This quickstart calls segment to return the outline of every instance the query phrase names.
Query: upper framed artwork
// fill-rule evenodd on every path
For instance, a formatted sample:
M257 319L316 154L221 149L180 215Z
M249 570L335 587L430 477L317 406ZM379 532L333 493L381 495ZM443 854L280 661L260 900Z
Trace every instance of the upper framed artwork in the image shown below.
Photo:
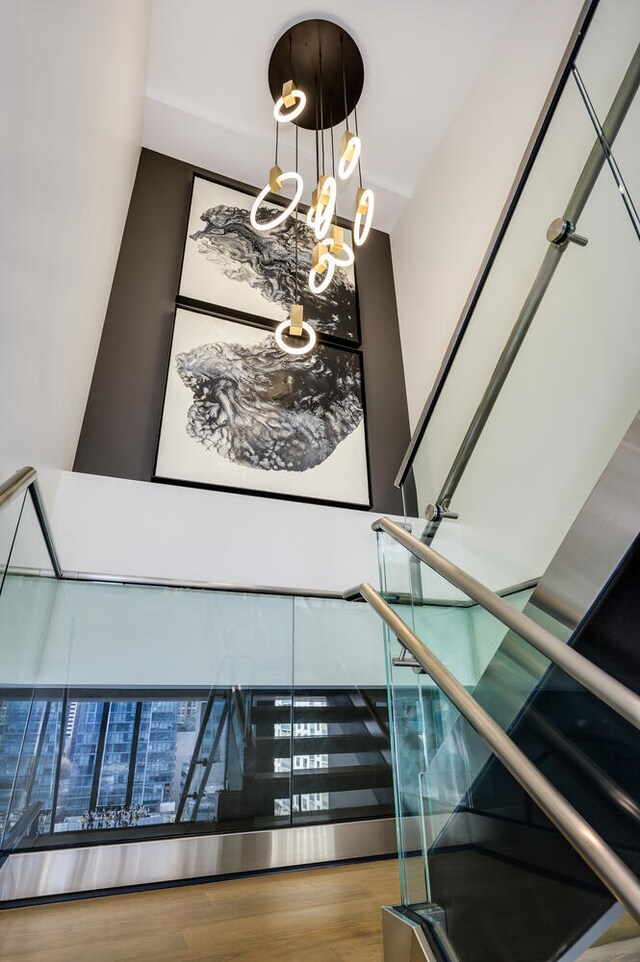
M279 323L289 317L290 304L303 303L305 319L316 329L319 336L345 343L360 344L360 337L355 273L353 267L336 269L334 280L323 294L312 294L307 285L315 240L313 232L306 224L305 215L299 213L298 242L298 296L295 295L295 240L294 219L291 215L280 225L267 232L255 231L248 220L255 194L229 187L194 174L188 223L178 295L178 300L259 321ZM275 214L278 209L274 203L266 202L262 206L266 216ZM350 231L344 229L347 240L351 243Z
M272 332L246 322L178 307L175 314L154 478L158 480L351 507L370 508L370 502L361 354L356 350L318 342L312 352L299 357L284 353L276 344Z

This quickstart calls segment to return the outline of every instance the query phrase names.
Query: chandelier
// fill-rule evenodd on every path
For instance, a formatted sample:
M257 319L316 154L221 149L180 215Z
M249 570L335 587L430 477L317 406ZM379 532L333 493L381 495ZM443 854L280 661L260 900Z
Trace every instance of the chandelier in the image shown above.
M269 64L269 86L274 101L275 135L275 159L266 183L254 201L250 214L251 226L259 232L268 231L294 217L295 240L296 301L297 297L299 207L306 189L299 168L298 129L313 131L315 139L316 178L312 187L306 218L306 226L313 231L315 242L307 286L313 294L322 294L333 281L336 268L345 268L354 264L354 251L345 239L343 228L338 223L338 193L345 195L353 225L352 236L354 246L363 246L371 230L374 212L374 192L363 185L361 162L363 150L358 128L357 105L364 85L364 67L359 49L349 34L335 23L314 19L298 23L283 34L274 47ZM316 333L304 318L302 304L293 303L290 310L290 318L281 323L274 334L280 349L292 354L308 353L316 343ZM295 170L283 171L278 164L279 129L288 124L295 126ZM293 194L286 206L268 221L258 217L259 211L269 194ZM307 338L302 347L294 347L284 338L291 335L298 343L305 333Z

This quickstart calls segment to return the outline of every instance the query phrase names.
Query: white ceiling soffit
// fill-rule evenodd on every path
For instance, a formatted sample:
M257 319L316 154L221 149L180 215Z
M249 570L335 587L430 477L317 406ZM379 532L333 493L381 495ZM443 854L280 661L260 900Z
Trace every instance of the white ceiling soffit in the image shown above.
M365 86L357 113L363 142L362 179L376 189L376 227L390 231L410 197L428 158L432 154L523 0L328 0L322 9L305 7L290 0L230 0L154 0L143 139L144 146L257 186L263 185L273 160L274 124L267 80L268 61L275 42L289 25L313 17L333 20L348 30L360 47L365 66ZM301 170L308 185L315 179L315 149L312 132L300 131ZM281 133L281 166L293 165L294 129L288 125Z

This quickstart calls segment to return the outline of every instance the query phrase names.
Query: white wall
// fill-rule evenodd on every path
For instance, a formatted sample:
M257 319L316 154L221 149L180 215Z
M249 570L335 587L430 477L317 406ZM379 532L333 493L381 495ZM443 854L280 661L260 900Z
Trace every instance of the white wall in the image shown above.
M411 425L415 426L469 292L584 0L538 0L526 3L509 23L501 42L425 168L412 199L391 236L401 337Z
M273 142L272 102L266 81L269 56L273 45L286 27L310 16L320 16L344 26L358 44L364 59L365 87L358 109L360 129L364 134L363 176L376 193L375 227L389 232L404 208L426 160L496 46L504 26L519 7L533 0L458 0L448 3L437 0L348 0L324 0L319 9L291 0L236 0L232 3L216 3L209 0L154 0L143 142L146 147L256 185L261 184L272 162ZM299 141L301 171L307 185L306 200L315 177L315 153L312 136L303 131ZM281 166L287 170L294 161L293 130L285 124L280 131ZM339 202L349 209L352 187Z
M2 332L0 354L1 413L0 476L6 476L24 463L70 467L73 460L139 153L151 4L150 0L9 0L0 6L0 89L2 93L2 175L0 179L1 243L0 323Z
M68 570L248 585L343 591L367 579L376 584L378 579L375 537L370 526L375 517L369 512L112 478L68 472L49 472L45 478L45 492L62 567Z

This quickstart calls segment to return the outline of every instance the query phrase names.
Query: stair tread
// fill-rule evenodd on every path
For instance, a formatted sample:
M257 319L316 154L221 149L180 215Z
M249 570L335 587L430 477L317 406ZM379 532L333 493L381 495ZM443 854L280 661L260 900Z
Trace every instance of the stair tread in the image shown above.
M335 720L345 722L362 720L364 718L375 719L376 715L366 706L343 705L343 706L329 705L327 706L318 706L298 707L294 709L293 718L294 723ZM274 721L287 723L291 721L291 711L290 706L254 705L251 710L251 716L252 722ZM378 716L387 719L387 706L380 706L375 709Z
M387 788L392 784L392 769L384 764L294 770L294 772L258 772L245 776L245 791L255 799L269 797L275 798L288 795L291 785L294 793L333 793L347 791L360 791Z
M344 745L371 745L371 750L375 750L379 745L388 745L389 741L384 734L364 732L355 734L347 733L330 734L313 736L294 736L293 741L294 752L298 753L298 749L303 747L313 749L321 745L330 745L340 746L342 751L349 751ZM258 736L255 740L256 747L261 748L271 747L275 748L284 747L288 748L285 754L289 754L288 749L291 743L290 737Z

